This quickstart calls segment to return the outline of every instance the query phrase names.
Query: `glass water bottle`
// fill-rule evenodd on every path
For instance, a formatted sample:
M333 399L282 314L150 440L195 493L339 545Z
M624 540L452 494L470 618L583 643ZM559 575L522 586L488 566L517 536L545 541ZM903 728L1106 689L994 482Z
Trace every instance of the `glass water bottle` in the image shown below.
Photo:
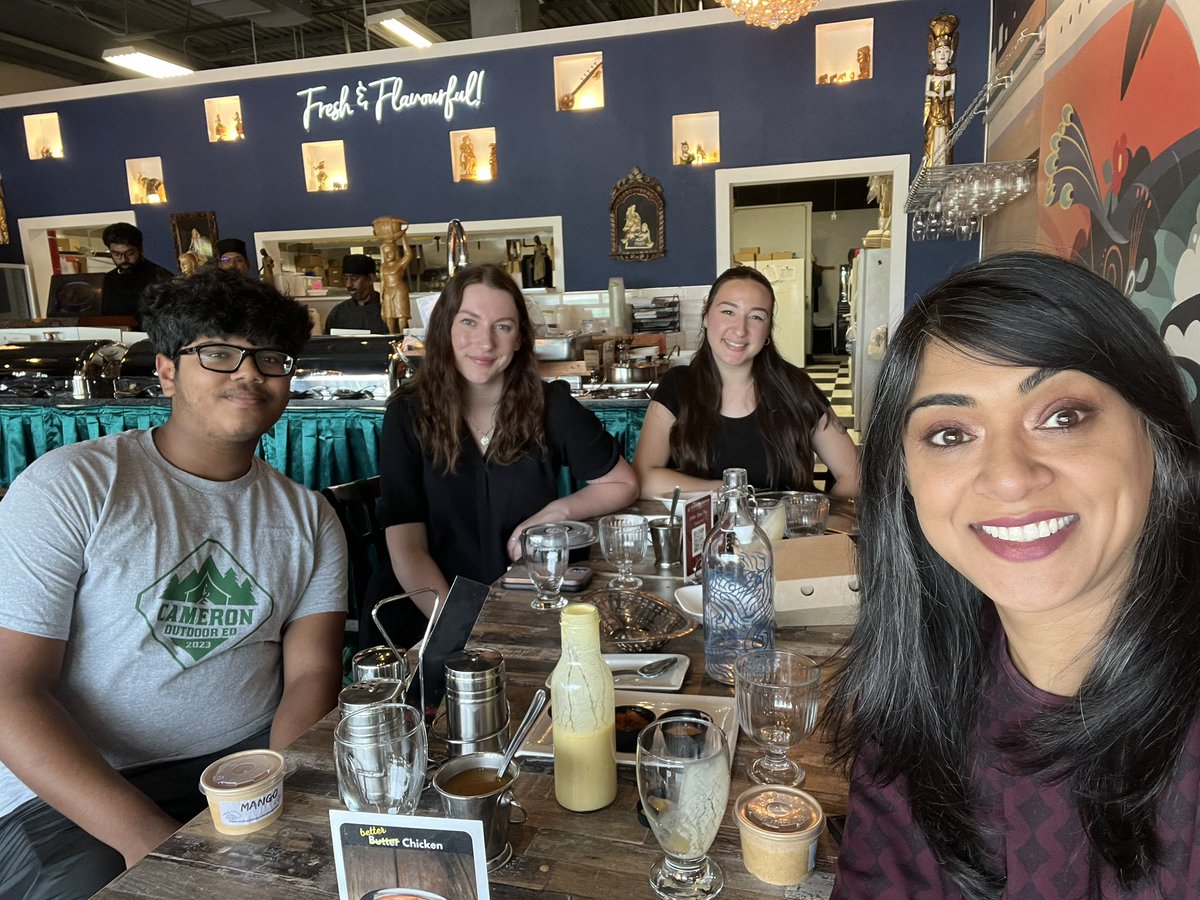
M746 471L739 467L724 470L718 521L706 544L703 562L703 609L705 640L705 669L709 677L726 684L734 684L733 666L738 656L754 650L774 648L775 637L773 552L770 543L747 507L749 493Z

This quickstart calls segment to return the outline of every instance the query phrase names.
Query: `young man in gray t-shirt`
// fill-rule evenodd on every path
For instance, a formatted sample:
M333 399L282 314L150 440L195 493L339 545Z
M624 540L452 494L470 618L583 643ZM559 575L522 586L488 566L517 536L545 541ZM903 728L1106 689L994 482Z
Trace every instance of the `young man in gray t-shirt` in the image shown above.
M260 438L278 421L289 399L292 368L311 328L304 307L269 287L231 272L212 271L161 286L144 307L144 323L157 350L156 367L172 408L169 422L151 431L131 431L61 448L36 460L13 484L0 506L0 788L0 897L86 898L153 848L205 805L196 782L202 766L232 750L257 746L284 747L333 707L339 689L347 580L345 540L333 511L319 495L290 481L254 455Z

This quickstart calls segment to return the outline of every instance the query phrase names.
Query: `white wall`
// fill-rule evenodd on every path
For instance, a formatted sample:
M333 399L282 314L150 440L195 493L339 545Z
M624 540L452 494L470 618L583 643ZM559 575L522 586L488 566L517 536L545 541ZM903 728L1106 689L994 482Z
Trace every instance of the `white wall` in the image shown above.
M821 266L834 266L833 270L822 272L822 284L816 299L812 322L817 325L827 325L833 321L838 297L838 279L837 266L847 262L847 252L852 248L862 248L862 240L868 230L878 226L878 209L872 209L839 211L837 221L830 220L830 212L815 212L812 218L812 249L814 258Z

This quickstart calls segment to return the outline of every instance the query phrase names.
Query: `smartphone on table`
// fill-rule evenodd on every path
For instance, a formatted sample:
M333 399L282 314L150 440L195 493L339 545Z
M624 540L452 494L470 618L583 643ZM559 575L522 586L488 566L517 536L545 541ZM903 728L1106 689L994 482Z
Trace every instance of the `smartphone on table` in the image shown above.
M590 566L579 565L572 565L566 571L561 589L564 592L579 592L585 590L594 575ZM523 563L516 563L501 578L501 588L515 590L534 590L534 586L527 572Z

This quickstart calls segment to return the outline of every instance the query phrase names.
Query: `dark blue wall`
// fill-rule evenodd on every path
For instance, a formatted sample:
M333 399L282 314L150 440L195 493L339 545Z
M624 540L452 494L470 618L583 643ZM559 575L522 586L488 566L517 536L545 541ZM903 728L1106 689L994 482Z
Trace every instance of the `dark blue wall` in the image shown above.
M615 274L632 287L703 283L714 277L714 167L672 167L671 116L719 109L721 116L721 167L736 167L909 153L915 170L921 155L923 91L928 21L945 10L961 16L957 108L963 110L986 78L988 23L983 4L961 0L908 0L810 16L775 32L738 23L309 74L266 77L0 110L0 165L14 240L17 218L128 208L123 162L129 157L162 156L169 204L137 208L149 257L174 269L168 215L174 211L216 210L220 235L251 239L253 232L362 225L378 215L395 214L412 221L563 215L568 290L602 289ZM449 124L437 107L385 114L381 124L365 110L342 122L316 121L304 132L298 91L325 83L332 98L339 87L400 74L409 89L431 90L474 69L487 70L481 108L460 107ZM667 256L633 264L609 258L609 208L611 187L635 165L663 182L667 207ZM814 83L814 25L864 17L875 17L874 78L837 87ZM604 51L605 109L583 113L554 111L552 57L596 49ZM490 125L497 129L499 179L490 183L452 183L448 131ZM299 144L337 137L345 141L350 188L345 192L306 193ZM909 244L907 290L918 291L979 252L977 242L942 241ZM203 99L240 94L247 139L240 143L208 144L204 128ZM58 111L64 139L65 159L29 161L24 146L23 114ZM975 124L955 149L959 161L982 159L982 129ZM20 248L0 246L0 260L20 260Z

